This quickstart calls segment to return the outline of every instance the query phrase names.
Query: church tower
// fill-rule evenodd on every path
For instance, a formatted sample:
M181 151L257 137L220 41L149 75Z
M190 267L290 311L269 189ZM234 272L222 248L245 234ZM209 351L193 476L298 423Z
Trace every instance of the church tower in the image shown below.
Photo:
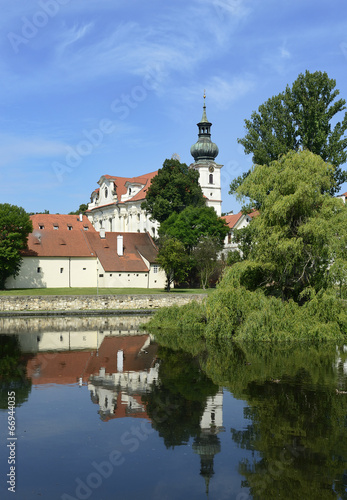
M198 137L198 141L192 146L190 151L195 161L189 167L198 170L200 175L199 182L206 200L206 205L214 208L218 216L221 216L221 206L222 202L221 197L221 180L220 171L223 165L217 164L215 159L219 152L217 145L211 141L211 129L212 123L208 121L206 114L206 109L205 100L206 96L204 93L204 101L202 119L197 125L199 130Z

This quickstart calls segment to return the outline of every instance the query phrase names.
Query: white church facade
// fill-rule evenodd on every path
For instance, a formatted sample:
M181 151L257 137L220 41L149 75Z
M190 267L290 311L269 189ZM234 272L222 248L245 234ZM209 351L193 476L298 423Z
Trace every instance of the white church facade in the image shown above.
M149 215L141 207L152 180L158 171L145 174L131 178L107 175L102 175L98 182L99 187L92 192L86 215L97 231L103 230L113 232L147 232L153 237L157 237L159 225L157 221L151 220ZM212 123L208 121L206 114L206 106L204 101L202 119L197 125L199 130L198 140L191 148L191 153L195 161L188 167L199 171L199 180L207 206L213 207L218 215L221 216L221 177L220 172L222 165L216 163L215 159L218 154L218 146L211 141L211 129Z

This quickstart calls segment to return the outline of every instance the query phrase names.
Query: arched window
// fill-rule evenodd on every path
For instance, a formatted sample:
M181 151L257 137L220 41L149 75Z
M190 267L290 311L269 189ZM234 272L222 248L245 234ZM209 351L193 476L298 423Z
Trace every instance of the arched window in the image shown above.
M105 187L105 192L104 190L105 196L106 199L108 196L108 189L109 188Z
M209 174L209 183L212 184L213 184L213 174Z

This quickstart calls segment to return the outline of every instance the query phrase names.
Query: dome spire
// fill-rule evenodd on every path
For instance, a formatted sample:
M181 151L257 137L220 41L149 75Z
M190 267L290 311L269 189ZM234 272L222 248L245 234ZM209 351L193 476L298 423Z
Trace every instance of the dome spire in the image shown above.
M198 140L191 148L191 155L194 157L195 161L204 160L214 160L219 152L217 145L211 141L211 130L212 123L208 121L206 113L206 105L205 101L206 97L206 91L204 91L204 99L202 119L197 125L199 129Z
M206 115L206 103L205 98L206 100L206 92L204 89L204 94L203 96L204 100L203 109L203 113L201 121L202 123L205 122L209 123Z

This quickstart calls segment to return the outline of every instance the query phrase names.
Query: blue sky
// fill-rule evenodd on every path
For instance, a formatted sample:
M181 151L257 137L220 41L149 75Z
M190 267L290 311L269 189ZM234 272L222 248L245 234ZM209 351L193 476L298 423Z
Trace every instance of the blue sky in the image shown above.
M230 181L251 167L251 160L236 139L245 136L244 120L268 98L279 93L305 71L326 71L336 82L341 97L347 99L347 3L340 0L171 0L164 1L114 0L18 0L11 2L1 0L0 72L1 76L0 151L1 201L22 206L29 212L48 210L52 213L67 213L90 201L90 196L102 174L131 177L156 170L161 167L164 160L177 153L183 163L191 164L190 147L197 139L197 123L202 116L203 93L206 88L207 117L212 123L212 140L217 143L220 153L216 160L224 165L222 172L223 212L238 211L239 205L228 193Z

